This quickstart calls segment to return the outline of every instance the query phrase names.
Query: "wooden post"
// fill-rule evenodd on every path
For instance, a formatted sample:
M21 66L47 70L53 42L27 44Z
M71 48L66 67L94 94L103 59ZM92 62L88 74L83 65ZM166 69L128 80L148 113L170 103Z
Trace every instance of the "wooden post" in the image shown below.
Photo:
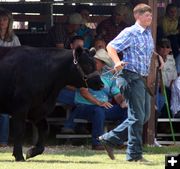
M54 24L53 17L53 0L50 1L51 0L41 0L41 2L47 2L47 4L44 8L43 12L41 12L41 15L46 15L47 19L46 20L45 26L45 30L49 30L53 25ZM52 3L50 2L52 1Z
M154 143L155 129L155 106L154 108L155 103L155 99L156 98L152 97L151 104L151 115L149 120L146 125L145 123L144 132L144 143L150 145L152 145ZM148 5L150 5L152 9L153 17L152 25L151 26L154 42L154 44L156 44L156 40L157 24L157 0L148 0ZM152 91L155 91L155 85L156 67L156 63L155 65L156 60L156 56L153 56L152 58L150 70L151 73L150 74L148 77L148 85L151 87Z

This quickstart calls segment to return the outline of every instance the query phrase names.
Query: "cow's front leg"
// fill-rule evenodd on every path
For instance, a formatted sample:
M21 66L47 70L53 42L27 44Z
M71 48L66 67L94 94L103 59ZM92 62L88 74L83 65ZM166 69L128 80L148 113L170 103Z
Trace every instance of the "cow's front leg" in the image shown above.
M24 135L25 127L25 118L19 114L18 113L14 113L15 115L13 117L13 127L14 139L14 143L13 156L14 156L16 161L25 161L23 156L22 147L22 143Z
M38 130L38 139L36 144L27 151L26 155L26 159L28 159L36 156L42 154L44 150L44 146L45 138L47 137L48 131L48 126L47 121L48 120L44 119L42 120L37 123L36 122L36 126Z

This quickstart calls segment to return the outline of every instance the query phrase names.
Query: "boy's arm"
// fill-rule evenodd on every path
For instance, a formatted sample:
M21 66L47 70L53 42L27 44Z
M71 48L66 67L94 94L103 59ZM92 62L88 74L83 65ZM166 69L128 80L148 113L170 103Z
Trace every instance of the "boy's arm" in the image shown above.
M99 106L107 108L107 109L112 107L113 105L111 103L107 102L102 102L97 99L93 96L91 94L88 90L88 88L80 88L80 94L86 99L92 103Z
M114 49L109 43L107 46L107 50L109 55L115 64L114 68L115 68L116 71L122 70L123 68L126 64L126 62L120 61L119 57L117 53L116 49Z

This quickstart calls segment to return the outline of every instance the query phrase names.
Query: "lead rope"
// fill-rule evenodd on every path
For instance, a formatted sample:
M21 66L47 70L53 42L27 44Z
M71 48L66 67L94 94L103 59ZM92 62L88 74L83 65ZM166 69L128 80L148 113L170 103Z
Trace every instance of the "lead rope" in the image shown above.
M108 74L109 72L113 73L111 72L115 72L112 77L111 79L117 79L120 75L121 73L122 75L122 70L118 71L115 70L117 69L112 68L114 69L111 69L107 71L106 70L103 74L102 72L102 75Z
M79 66L78 63L78 62L75 55L75 50L73 50L73 62L76 66L77 64L77 68ZM83 77L83 79L87 88L88 88L87 78Z

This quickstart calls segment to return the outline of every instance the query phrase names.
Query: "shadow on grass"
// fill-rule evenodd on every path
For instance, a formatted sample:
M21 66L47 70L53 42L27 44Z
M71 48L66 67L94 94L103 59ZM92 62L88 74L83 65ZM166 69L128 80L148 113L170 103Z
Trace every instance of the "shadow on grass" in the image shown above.
M61 152L60 154L63 154L65 156L81 156L79 157L83 156L81 157L87 156L102 155L107 154L106 150L96 151L97 150L92 150L88 149L87 151L87 148L82 149L78 150L79 149L74 150L70 150ZM122 154L126 154L126 149L120 150L114 149L114 153L115 155ZM50 153L46 153L45 151L45 154L52 154Z
M26 160L28 161L20 162L16 162L17 163L54 163L52 164L57 163L74 163L89 164L102 164L105 162L95 161L86 161L88 160L84 161L76 161L66 160L68 161L60 160ZM3 162L1 163L6 162L4 163L11 162L15 162L14 160L0 160L0 162Z
M22 162L16 162L17 163L41 163L52 164L50 163L54 164L57 163L57 164L61 163L62 164L71 164L69 163L76 164L108 164L115 165L119 164L124 165L124 164L126 165L130 165L135 166L140 165L153 166L162 165L165 163L161 162L152 162L152 161L148 163L138 162L130 162L123 160L107 160L106 162L102 161L89 161L85 160L77 161L66 160L68 161L62 160L35 160L31 159L33 160L29 160ZM9 162L10 163L14 162L16 161L12 160L0 160L0 162L5 163Z
M82 161L84 160L80 161L73 161L69 160L65 161L61 160L47 160L49 161L45 160L30 160L26 162L37 163L61 163L65 164L67 163L82 164L106 164L104 163L108 164L117 165L115 164L120 164L124 165L122 164L134 165L132 166L137 165L144 165L153 166L165 164L161 162L151 162L147 163L139 162L129 162L121 160L122 161L116 160L112 160L114 161L110 160L105 162L103 161L86 161L88 160Z

